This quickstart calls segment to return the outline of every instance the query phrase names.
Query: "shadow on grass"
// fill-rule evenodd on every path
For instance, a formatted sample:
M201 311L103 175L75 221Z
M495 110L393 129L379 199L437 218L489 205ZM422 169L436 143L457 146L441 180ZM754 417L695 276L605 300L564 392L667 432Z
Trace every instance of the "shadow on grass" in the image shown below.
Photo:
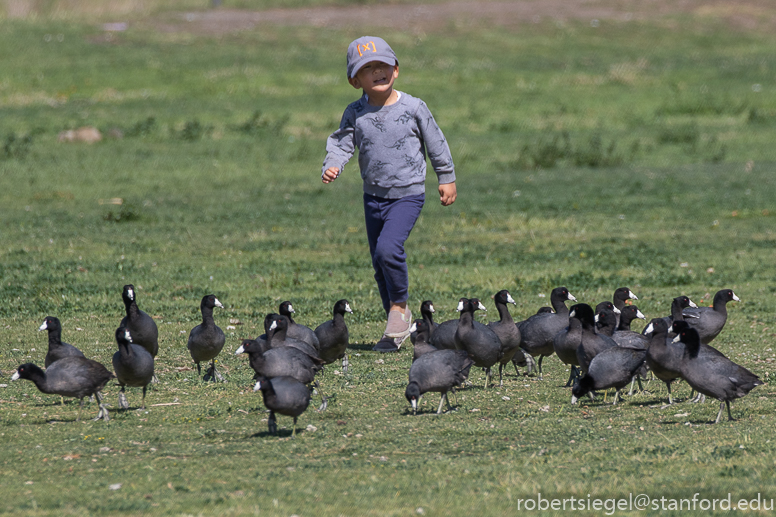
M253 434L246 437L246 439L253 438L266 438L270 439L274 438L277 439L288 438L292 437L292 431L283 429L284 430L279 429L275 435L272 434L268 431L258 432ZM305 432L303 429L298 428L296 432L296 437L304 436Z
M372 349L376 343L375 341L375 343L361 344L352 344L348 346L348 350L370 351L372 351Z
M456 405L449 409L445 408L441 414L437 414L436 409L421 410L420 407L415 415L413 413L411 408L406 408L401 414L401 416L419 417L424 415L427 416L442 416L446 414L454 413L458 413L460 405Z

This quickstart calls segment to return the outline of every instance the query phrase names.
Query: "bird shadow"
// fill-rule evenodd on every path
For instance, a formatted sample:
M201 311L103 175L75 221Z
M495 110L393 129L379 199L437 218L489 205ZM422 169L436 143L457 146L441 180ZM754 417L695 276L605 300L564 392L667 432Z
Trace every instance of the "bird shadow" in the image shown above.
M669 419L664 419L659 423L668 425L673 424L684 424L688 423L691 425L715 425L715 419L681 419L671 418ZM727 418L725 418L719 422L721 423L728 422ZM733 420L735 423L736 419Z
M375 346L376 342L375 343L368 344L370 343L364 344L354 344L348 345L348 350L370 351L372 351L373 347Z
M54 418L39 420L24 422L24 424L31 427L35 426L41 428L44 426L52 424L71 424L77 422L75 417L71 418Z
M140 406L131 406L126 408L122 408L118 407L113 410L118 414L124 414L128 413L132 411L150 411L149 405L144 408ZM110 405L106 404L105 403L106 407L111 407Z
M268 431L261 431L253 434L246 437L246 439L263 438L290 438L292 435L292 430L278 429L277 433L273 435ZM304 430L297 429L296 436L300 436L304 434Z
M404 416L439 416L450 413L457 413L460 406L453 406L452 409L445 409L441 414L437 414L436 410L432 409L426 410L417 409L419 410L414 415L411 409L406 409L403 413Z

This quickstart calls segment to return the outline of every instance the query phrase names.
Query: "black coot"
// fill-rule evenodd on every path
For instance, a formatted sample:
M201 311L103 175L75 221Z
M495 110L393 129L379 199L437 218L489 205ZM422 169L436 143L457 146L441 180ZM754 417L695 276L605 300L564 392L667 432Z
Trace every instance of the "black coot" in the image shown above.
M80 406L76 421L80 420L85 397L95 395L100 408L95 421L101 418L108 422L109 418L108 411L102 401L101 391L110 379L114 377L103 365L95 361L78 356L72 356L63 358L52 363L45 372L33 363L22 364L13 375L11 380L24 379L32 381L41 392L48 394L55 394L64 397L74 397L80 399Z
M601 390L611 388L616 388L613 404L616 404L620 394L620 390L629 383L644 364L646 359L646 350L614 346L602 351L594 357L588 366L586 374L576 381L572 389L572 404L576 403L577 399L594 390Z
M310 328L304 325L297 323L293 318L293 314L295 314L295 309L290 301L283 301L279 307L279 314L286 317L289 322L287 332L288 337L305 342L314 347L317 352L320 348L320 344L314 331Z
M214 307L224 308L214 294L203 296L200 306L202 318L202 323L194 327L190 332L187 345L189 352L197 367L198 375L201 375L201 362L211 361L211 365L203 380L223 381L224 379L216 369L215 359L221 351L225 343L225 336L221 328L214 323L213 312Z
M411 329L412 334L416 336L414 341L413 362L421 356L430 352L437 351L438 349L428 343L429 327L427 322L422 319L415 320Z
M427 328L429 329L428 334L427 341L439 325L439 324L433 321L433 315L435 311L433 303L431 300L424 300L420 306L420 311L421 317L426 323ZM415 344L417 332L411 332L410 337L412 343Z
M503 387L502 373L504 366L513 361L516 366L527 366L528 362L525 354L520 347L521 339L520 332L515 323L509 311L507 304L517 305L508 290L501 290L494 296L494 300L500 319L496 322L491 322L487 324L496 334L501 342L501 356L499 359L499 384Z
M721 331L725 325L727 317L727 303L730 301L740 301L739 297L735 295L731 289L722 289L715 294L712 307L691 307L685 308L682 312L684 319L691 327L697 329L702 344L707 344L713 340Z
M148 314L138 308L136 301L136 291L134 286L130 284L123 287L122 298L125 306L126 316L121 320L120 327L124 327L129 330L133 338L133 343L144 348L155 358L158 353L158 329L156 324Z
M277 435L276 413L293 417L292 439L296 437L296 426L298 417L306 410L310 402L310 392L306 385L289 376L282 376L273 378L259 377L253 391L261 390L264 404L270 411L268 426L269 434Z
M348 329L344 318L344 314L353 312L348 301L343 299L336 302L333 308L333 315L332 319L324 322L315 329L315 333L318 338L320 345L320 357L327 365L339 359L343 359L343 373L348 368L346 350L349 344L349 338Z
M405 397L412 406L413 414L417 413L418 402L423 394L427 392L440 392L441 396L437 414L442 412L443 403L447 402L448 409L452 409L447 396L447 391L454 391L455 386L459 386L467 379L470 369L474 362L468 355L466 351L460 350L438 350L423 355L413 362L409 372L409 383L405 392Z
M607 307L602 307L601 312L596 315L597 326L599 324L599 333L611 337L616 344L621 347L640 349L646 351L649 340L646 336L627 330L612 329L612 325L619 316L620 320L617 327L629 328L631 320L639 315L643 316L636 306L630 305L625 307L616 314ZM634 391L635 383L638 382L640 392L644 391L641 380L646 376L647 369L646 362L634 377L628 395L632 395Z
M553 339L553 347L560 361L570 367L570 374L565 387L572 386L575 379L579 377L579 362L577 356L577 351L582 339L582 325L580 319L573 317L569 317L568 327L558 332Z
M595 309L595 315L596 329L597 333L611 337L616 329L617 325L617 318L619 315L620 311L614 307L613 302L605 301L598 304Z
M542 379L542 359L554 353L553 339L556 334L568 326L569 310L565 305L566 301L576 301L575 297L571 295L566 287L557 287L552 290L550 300L554 313L540 312L517 324L521 334L521 348L534 357L539 356L538 365L539 378Z
M705 354L700 354L701 343L697 330L690 327L680 331L674 339L685 344L685 350L681 370L681 374L691 387L700 393L720 400L720 408L715 423L721 420L723 409L727 405L729 420L733 420L730 408L730 401L744 396L755 387L762 384L758 376L741 366L721 355Z
M128 410L129 406L125 392L125 386L142 387L142 403L141 408L145 410L145 399L147 387L154 375L154 359L148 351L143 347L134 343L130 331L124 327L119 327L115 334L118 347L118 351L114 353L112 360L115 373L121 388L119 395L119 407Z
M617 327L621 319L621 314L622 310L626 307L626 301L630 299L633 300L638 300L638 297L627 287L620 287L614 291L612 302L613 301L614 307L620 312L616 312L617 318Z
M620 322L618 327L611 336L616 343L621 346L646 349L650 339L640 333L630 330L631 322L635 319L646 319L636 305L629 305L622 309L620 316Z
M667 336L669 331L664 318L653 318L645 329L645 334L649 337L649 341L646 361L648 366L655 376L666 384L669 398L669 405L674 403L671 388L673 381L681 376L681 365L684 352L684 348L673 344L667 341Z
M72 345L61 341L61 335L62 327L59 319L51 316L47 316L42 324L39 328L39 331L48 330L48 351L44 361L46 369L54 362L65 357L70 357L74 356L81 357L85 357L81 351Z
M457 348L465 350L474 361L474 365L486 369L486 379L485 388L489 387L492 378L491 367L498 362L501 355L501 343L495 332L486 325L478 322L474 319L474 310L486 310L478 298L467 299L460 313L459 322L455 336Z
M570 313L570 318L575 318L579 320L582 328L580 343L577 350L577 359L581 372L587 372L590 363L594 357L605 349L617 346L615 342L609 337L604 335L595 333L595 316L592 307L586 304L583 303L572 306Z
M430 337L429 343L439 349L456 350L457 346L455 340L455 336L459 322L459 318L447 320L438 325ZM467 299L465 298L460 298L457 305L456 310L460 313Z
M254 380L261 376L260 372L259 359L269 348L265 341L247 339L243 339L240 346L237 349L234 354L239 355L244 353L248 355L249 359L249 365L255 371Z

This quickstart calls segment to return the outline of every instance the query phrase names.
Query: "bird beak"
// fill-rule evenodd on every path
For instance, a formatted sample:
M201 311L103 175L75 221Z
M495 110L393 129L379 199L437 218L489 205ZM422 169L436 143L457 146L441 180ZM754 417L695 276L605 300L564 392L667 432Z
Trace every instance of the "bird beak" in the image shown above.
M463 309L464 305L462 301L459 301L459 302L456 309L457 312L461 312Z
M480 301L478 306L479 310L487 311L486 307L485 307Z
M678 335L673 338L672 343L677 343L681 341L680 336L681 335Z
M15 381L19 379L20 377L20 376L18 372L19 371L15 372L11 378L12 381Z
M125 329L125 338L128 342L132 343L132 339L130 333L128 329Z
M733 292L733 298L731 298L735 301L740 301L740 298L736 295Z
M417 326L413 321L413 323L410 328L410 332L413 333L413 332L417 332Z
M417 400L413 398L411 401L412 406L413 410L413 415L416 415L417 409Z
M254 392L259 391L261 388L261 383L259 380L255 385L253 389Z
M47 330L47 323L45 320L42 325L39 327L39 331L42 331Z
M510 294L507 294L507 302L516 305L516 303L515 301Z
M432 304L431 306L430 304L429 309L431 313L435 313L435 310Z
M573 295L569 293L568 296L568 300L574 301L578 301L577 300Z
M689 307L693 308L697 308L697 305L695 303L690 300L689 305Z
M633 292L629 291L629 298L631 299L638 300L638 298Z
M345 310L349 313L353 313L353 312L349 304L346 304Z
M295 311L292 305L288 305L288 307L287 307L289 312L295 314Z
M644 332L647 334L653 333L654 331L654 327L652 323L649 323L647 327L645 328Z
M277 328L277 322L275 321L273 321L270 326L269 329L269 330L273 330Z
M576 313L576 310L572 310L569 315L571 317L575 317Z
M243 353L245 352L244 348L245 347L241 345L241 346L236 350L234 355L238 355Z
M594 318L594 320L597 324L599 321L599 316L597 313Z
M220 308L224 308L223 304L216 298L215 301L215 306Z
M639 310L638 309L636 315L637 317L638 318L647 320L644 314Z
M616 314L621 314L621 310L619 310L619 309L615 307L613 311Z
M577 397L572 395L571 404L577 404L578 399Z

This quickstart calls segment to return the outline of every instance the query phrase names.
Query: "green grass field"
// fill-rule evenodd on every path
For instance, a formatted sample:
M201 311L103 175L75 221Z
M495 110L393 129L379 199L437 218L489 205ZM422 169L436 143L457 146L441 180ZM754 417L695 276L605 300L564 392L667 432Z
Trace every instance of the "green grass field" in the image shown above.
M525 509L525 499L662 497L738 499L775 498L773 433L776 290L774 281L776 166L776 38L768 29L744 29L719 12L663 14L629 20L568 18L500 27L450 23L437 30L262 25L254 30L209 35L187 30L158 31L155 22L201 6L182 1L126 11L127 31L105 32L101 23L119 21L115 13L63 11L56 2L39 2L37 15L0 19L0 221L0 488L0 512L18 515L440 515L511 515ZM345 48L362 31L374 30L391 42L402 64L397 87L426 101L449 140L457 168L459 201L441 208L430 178L427 205L407 245L413 311L424 298L434 300L439 320L453 319L459 296L481 297L489 310L480 320L495 319L491 295L508 288L518 303L511 313L519 321L547 303L550 289L563 284L581 301L595 305L626 284L640 297L636 305L650 318L667 315L672 297L683 294L706 306L719 288L732 288L742 301L730 304L728 324L713 345L767 382L733 405L734 421L711 425L719 405L681 403L663 410L668 391L657 381L616 407L600 400L572 407L565 366L552 356L544 361L545 378L507 376L502 388L483 389L483 372L472 370L473 387L459 391L457 411L436 416L437 396L424 397L421 414L413 417L403 394L413 349L382 356L370 350L384 328L364 232L361 190L355 159L336 183L325 187L319 180L326 136L337 127L343 108L358 96L344 78ZM326 413L309 410L300 417L298 439L290 440L291 419L279 416L280 438L268 436L265 410L245 357L232 355L242 338L259 335L263 317L285 299L293 300L300 322L313 327L328 318L339 298L350 300L351 371L343 375L337 364L328 367L321 383L335 397ZM116 412L118 387L106 387L112 421L94 423L95 403L75 422L78 402L40 394L30 382L9 380L23 362L43 363L47 338L36 330L48 314L62 319L63 339L108 366L115 350L114 331L123 315L122 285L135 284L140 308L154 316L160 329L159 378L139 411L140 390L129 390L131 411ZM227 307L214 313L228 340L219 362L227 384L201 383L186 348L187 333L199 320L199 299L213 292ZM59 142L60 131L95 126L105 138L94 144ZM690 388L682 382L673 393L685 401ZM278 3L242 3L241 8L277 7ZM773 20L773 11L764 6L758 16Z

